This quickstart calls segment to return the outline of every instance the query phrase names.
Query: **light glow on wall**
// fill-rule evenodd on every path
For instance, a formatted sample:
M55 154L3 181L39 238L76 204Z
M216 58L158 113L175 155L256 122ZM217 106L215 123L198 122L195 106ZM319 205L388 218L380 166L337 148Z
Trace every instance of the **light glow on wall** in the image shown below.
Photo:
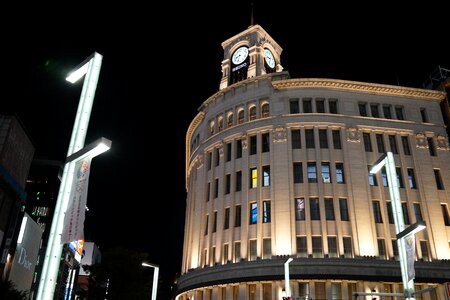
M17 241L18 244L22 243L23 239L26 226L28 218L27 217L23 217L19 233Z

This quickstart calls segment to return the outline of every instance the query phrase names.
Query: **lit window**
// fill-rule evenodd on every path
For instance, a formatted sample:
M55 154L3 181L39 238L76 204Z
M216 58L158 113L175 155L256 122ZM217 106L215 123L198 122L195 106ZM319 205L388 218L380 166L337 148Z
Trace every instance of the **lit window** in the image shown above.
M316 163L314 162L308 162L307 164L308 182L311 183L317 183L317 174Z
M264 166L262 167L263 173L263 186L265 187L270 186L270 166Z
M258 173L257 168L251 168L250 171L251 178L250 179L250 188L255 188L257 187L258 179Z
M251 210L250 211L250 224L256 224L257 222L257 204L256 202L252 202L250 205Z
M263 201L263 223L267 223L271 222L271 205L270 201Z
M304 198L296 198L295 201L295 217L297 221L301 220L305 220L305 205Z
M343 163L336 163L336 182L340 184L344 184L345 182L344 170Z

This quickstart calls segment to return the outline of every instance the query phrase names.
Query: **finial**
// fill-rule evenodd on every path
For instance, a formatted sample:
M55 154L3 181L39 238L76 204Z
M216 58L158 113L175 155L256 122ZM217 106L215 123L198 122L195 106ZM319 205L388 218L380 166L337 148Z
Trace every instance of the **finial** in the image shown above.
M255 25L254 24L253 8L253 2L251 2L251 26Z

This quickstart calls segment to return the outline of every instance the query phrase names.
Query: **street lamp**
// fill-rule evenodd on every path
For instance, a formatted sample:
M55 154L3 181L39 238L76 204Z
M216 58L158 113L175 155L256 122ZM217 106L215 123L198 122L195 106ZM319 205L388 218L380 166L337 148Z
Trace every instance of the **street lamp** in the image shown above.
M62 236L66 212L72 200L71 192L74 181L75 166L80 160L88 156L91 158L109 149L112 142L103 138L97 142L84 147L85 140L94 98L102 61L102 55L95 52L74 70L67 79L72 84L85 75L85 77L79 102L68 151L54 212L45 255L37 296L37 300L53 300L55 289L57 285L58 274L64 242L61 237Z
M405 230L404 218L401 203L394 158L392 152L387 152L378 159L368 173L375 174L384 166L386 167L386 172L390 195L397 238L397 244L399 255L404 295L406 300L413 299L414 289L414 283L413 276L408 276L408 259L405 239L409 237L414 237L414 234L425 228L425 222L419 222L409 227ZM414 267L410 265L409 268L412 272ZM414 260L414 256L410 259Z
M142 266L147 267L151 267L155 269L154 272L153 276L152 295L151 300L156 300L157 290L158 280L159 266L155 264L151 264L143 262L142 265Z
M291 256L284 264L285 285L285 295L286 299L291 299L291 294L289 282L289 263L293 261L293 259Z

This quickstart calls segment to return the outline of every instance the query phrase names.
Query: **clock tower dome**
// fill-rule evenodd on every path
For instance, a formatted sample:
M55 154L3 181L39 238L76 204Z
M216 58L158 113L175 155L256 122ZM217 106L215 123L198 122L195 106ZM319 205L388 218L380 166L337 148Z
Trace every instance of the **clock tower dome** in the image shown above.
M258 25L252 25L246 30L230 38L222 43L224 51L224 59L222 62L222 77L219 89L221 90L237 82L250 78L274 72L281 72L283 68L280 63L280 56L282 49L262 27Z

